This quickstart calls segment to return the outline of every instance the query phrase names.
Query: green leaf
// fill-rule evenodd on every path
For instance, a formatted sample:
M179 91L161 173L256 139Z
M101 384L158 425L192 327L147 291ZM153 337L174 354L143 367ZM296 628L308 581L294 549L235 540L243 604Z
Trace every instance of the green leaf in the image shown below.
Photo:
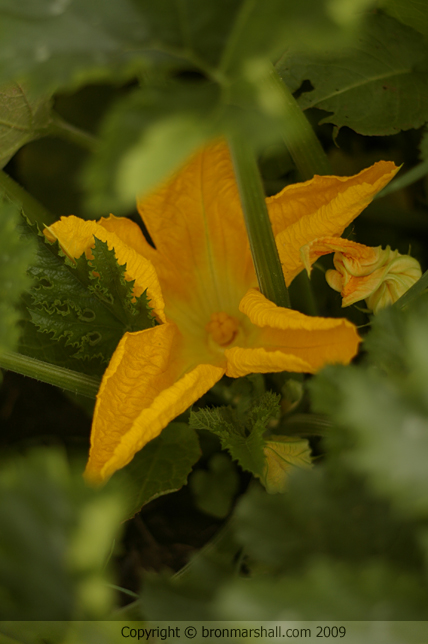
M216 453L210 459L208 463L208 470L204 470L200 469L195 471L190 478L190 487L195 499L197 507L204 512L218 518L224 518L230 513L234 498L239 486L239 478L236 470L229 457L223 453Z
M306 42L313 47L318 35L328 36L331 43L332 33L342 33L325 4L311 0L293 4L279 0L268 0L262 3L252 0L211 0L202 4L193 0L187 0L179 5L172 0L142 5L149 32L157 35L155 49L176 53L178 57L171 65L176 68L172 79L162 67L163 85L155 74L148 75L143 86L118 102L108 116L101 130L101 144L83 176L83 183L89 192L89 207L95 212L113 208L117 214L134 204L135 194L144 194L179 166L198 147L213 137L237 132L258 150L281 138L281 125L286 116L283 98L271 83L269 58L277 57L291 41ZM164 55L152 64L168 66Z
M271 392L267 392L253 403L243 414L230 407L219 407L211 409L202 409L190 414L190 426L196 429L204 429L210 431L219 437L223 448L228 450L234 460L237 460L243 469L249 471L258 477L262 477L265 469L265 456L264 451L266 442L263 436L267 431L270 420L279 414L279 397Z
M423 0L382 0L380 4L385 11L397 20L415 29L426 37L428 37L428 8L426 4Z
M278 71L292 91L297 90L304 80L309 80L315 89L303 92L298 101L303 110L312 107L332 112L320 123L332 123L338 127L347 126L364 135L383 135L394 134L401 130L419 127L428 120L428 50L424 39L419 33L388 16L378 13L368 17L365 28L356 44L342 50L313 54L297 49L288 52L279 63Z
M200 145L215 132L215 119L219 104L219 87L210 83L193 84L175 83L165 89L149 88L144 91L136 90L119 102L109 114L102 129L100 146L83 175L83 181L90 195L89 206L95 211L101 212L105 210L117 212L135 204L135 196L144 193L179 165Z
M133 282L125 279L125 266L119 266L113 250L109 251L106 243L96 239L91 260L82 255L75 263L66 258L57 243L51 244L42 236L37 236L38 248L36 261L29 267L29 273L34 279L33 286L25 298L27 316L32 325L25 325L20 348L22 353L80 371L101 373L124 333L152 327L153 321L145 292L134 301L133 292ZM35 237L35 230L27 227L27 235Z
M14 205L0 202L0 351L14 348L19 338L19 332L18 321L21 317L15 308L23 291L29 287L31 280L26 274L27 267L34 257L34 243L22 241L18 226L20 219L18 210Z
M46 448L31 451L25 456L17 456L2 463L0 470L0 519L2 527L0 535L0 620L45 620L104 619L111 607L112 593L106 583L109 577L103 570L123 514L123 498L117 489L112 488L95 491L84 485L80 467L70 466L65 454L59 450Z
M92 80L125 78L142 70L149 64L162 67L196 68L215 73L218 68L224 73L235 71L245 60L260 57L274 57L291 41L319 44L342 36L343 19L330 9L330 3L313 0L292 3L281 0L267 0L263 3L252 0L186 0L182 3L175 0L141 0L137 3L130 0L94 0L89 3L85 0L43 0L15 3L10 0L0 0L0 82L26 77L43 90L53 90L65 86L76 86ZM359 21L357 16L346 24Z
M398 620L425 620L428 613L426 607L428 595L426 587L417 579L397 568L389 567L374 559L359 565L341 562L333 558L323 558L309 561L305 569L297 574L279 578L256 578L234 580L224 587L216 600L217 619L230 620L259 620L274 622L289 622L301 627L303 633L310 631L312 636L323 631L308 626L310 621L333 622L338 627L348 620L358 625L352 632L355 642L368 642L372 644L388 644L392 641L420 642L425 640L427 634L426 623L422 629L416 624L409 624L410 628L400 629ZM388 623L387 633L374 632L367 628L367 621ZM349 635L344 631L337 630L338 636ZM331 625L325 632L331 636ZM363 623L358 627L359 619Z
M4 167L16 152L25 144L46 134L51 122L51 102L50 97L27 88L23 84L11 83L0 87L0 144L1 148L0 159L0 168Z
M428 331L426 325L428 303L426 295L412 308L403 312L392 307L377 317L373 323L373 330L367 340L369 366L341 368L329 367L314 378L310 388L312 392L314 409L329 414L338 428L330 435L329 442L339 450L349 467L368 476L373 488L380 494L389 498L403 515L428 516L428 474L426 466L428 455L428 407L427 403L428 387Z
M281 493L287 491L288 478L295 466L302 468L310 468L312 464L311 457L311 450L307 440L295 437L281 436L276 436L272 435L266 442L264 452L266 461L264 471L261 480L266 489L270 493Z
M44 0L15 4L7 0L0 0L0 20L2 27L0 38L0 80L5 81L26 77L42 91L50 92L64 85L78 85L91 79L98 79L132 73L128 66L131 60L141 61L142 54L135 49L148 44L147 27L141 14L132 0L112 0L107 3L98 0L88 3L83 0L68 1L64 0Z
M345 473L337 460L328 467L318 466L309 471L295 468L290 477L286 494L270 495L256 485L238 503L235 514L236 526L236 537L255 564L255 572L259 569L265 573L280 574L289 574L303 570L309 559L330 558L355 563L378 558L415 572L423 565L423 553L417 543L412 521L401 521L389 503L372 496L361 478Z
M185 485L189 474L194 464L200 457L200 450L198 438L195 432L186 423L173 422L168 425L157 438L148 443L141 451L136 454L128 466L115 474L112 480L121 484L127 499L127 516L131 517L150 501L162 495L176 491Z

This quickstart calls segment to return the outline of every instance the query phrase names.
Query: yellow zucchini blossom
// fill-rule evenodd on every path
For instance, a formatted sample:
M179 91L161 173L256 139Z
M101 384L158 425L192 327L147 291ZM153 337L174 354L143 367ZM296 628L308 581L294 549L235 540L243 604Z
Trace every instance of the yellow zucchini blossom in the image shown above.
M421 276L422 272L419 262L414 258L408 255L402 255L388 246L384 249L380 247L370 247L346 239L330 237L324 237L313 241L301 248L301 256L309 274L313 262L320 257L333 252L333 259L335 270L327 270L325 277L330 287L342 294L342 306L345 307L365 299L368 308L375 313L398 300Z
M360 339L355 327L345 319L310 317L293 310L276 306L259 292L232 164L226 144L218 141L198 151L184 167L152 194L138 200L138 208L155 246L147 242L138 225L127 219L111 217L95 222L66 216L44 231L49 239L57 239L70 258L77 258L84 252L89 253L95 236L114 249L118 262L127 265L126 277L135 281L135 296L146 290L158 324L150 329L125 334L117 347L105 372L96 401L86 478L100 483L131 461L136 452L157 436L168 423L184 411L224 376L239 377L256 372L263 373L287 371L313 373L327 363L348 363L356 354ZM289 186L267 202L287 285L304 267L299 248L322 235L338 236L398 171L392 162L380 162L353 177L317 177L304 183Z

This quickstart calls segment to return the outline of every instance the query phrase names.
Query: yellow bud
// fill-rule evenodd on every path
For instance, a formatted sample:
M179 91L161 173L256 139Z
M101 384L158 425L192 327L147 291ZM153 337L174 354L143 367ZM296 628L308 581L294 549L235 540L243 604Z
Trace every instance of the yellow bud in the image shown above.
M342 294L342 306L345 307L364 299L369 309L375 313L398 300L422 275L421 267L417 260L408 255L402 255L396 250L392 251L388 245L384 250L381 246L373 248L346 239L330 237L324 237L313 241L300 249L303 262L309 272L311 264L320 256L334 252L333 260L335 269L326 271L326 280L330 287Z

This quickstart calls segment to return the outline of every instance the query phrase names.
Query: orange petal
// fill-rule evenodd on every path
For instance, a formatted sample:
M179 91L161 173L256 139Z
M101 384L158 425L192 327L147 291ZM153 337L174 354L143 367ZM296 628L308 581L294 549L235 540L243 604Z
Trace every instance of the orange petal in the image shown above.
M225 351L225 355L228 361L226 375L234 377L242 376L252 372L277 372L282 370L313 373L329 362L347 364L356 355L360 340L355 326L346 319L312 317L293 310L276 306L255 289L250 289L241 302L240 309L259 330L254 336L251 348L234 347Z
M92 429L90 455L86 470L86 478L93 482L102 482L131 461L136 452L158 435L169 422L183 412L215 384L224 375L224 369L207 364L201 364L187 368L182 359L182 337L175 324L169 323L135 333L126 333L119 344L104 375L97 398Z
M192 157L184 167L154 193L138 201L138 209L155 244L156 250L146 244L145 255L150 258L156 269L168 307L167 316L180 323L179 316L187 316L190 302L193 316L199 313L199 324L205 324L213 311L227 311L232 314L248 288L257 284L232 164L226 143L219 141L205 147Z
M306 182L288 186L278 194L267 199L268 208L287 285L291 283L292 279L304 268L300 254L300 248L315 239L326 236L340 236L344 230L361 212L381 189L392 179L399 169L391 162L381 161L351 177L317 176Z
M314 240L302 247L300 252L303 263L309 275L310 273L312 264L322 256L332 253L341 252L347 254L348 263L355 265L360 276L364 267L367 266L369 271L373 270L373 266L379 255L379 249L366 246L362 244L346 239L339 237L323 237Z
M94 221L86 221L74 216L64 217L43 231L45 235L50 241L58 240L63 250L70 258L75 259L86 253L91 256L90 250L94 243L94 237L107 243L109 249L114 249L117 260L120 265L126 264L126 279L135 280L134 293L136 298L147 289L147 296L159 320L165 322L164 305L162 294L156 272L151 262L136 251L134 247L126 243L114 232L110 232L107 228L117 226L121 231L121 236L127 228L125 238L130 235L131 225L122 223L118 225L112 223L110 219L105 219L98 223ZM142 233L137 224L132 225L136 240L138 236L133 226L137 228L143 237ZM134 246L141 244L141 238L139 241L135 241Z

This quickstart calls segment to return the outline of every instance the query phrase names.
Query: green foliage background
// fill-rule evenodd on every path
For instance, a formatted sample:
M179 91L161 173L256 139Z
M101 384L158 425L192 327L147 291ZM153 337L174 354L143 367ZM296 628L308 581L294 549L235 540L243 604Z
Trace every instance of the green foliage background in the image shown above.
M36 435L29 442L5 433L0 481L0 629L9 642L93 642L91 628L73 631L72 620L114 619L191 620L391 620L391 630L365 632L364 641L379 644L401 636L396 620L428 621L428 297L426 275L406 296L373 319L354 307L347 315L357 324L368 325L359 361L348 367L330 366L306 381L286 373L220 383L190 411L169 426L101 490L91 490L80 480L85 448L71 448L57 418L58 433L48 446ZM30 370L39 361L86 379L88 400L74 400L91 415L93 392L123 332L147 328L153 323L144 294L134 302L131 286L107 245L97 242L92 261L83 256L74 265L39 233L61 215L74 214L84 218L124 214L136 220L134 194L152 188L204 141L220 134L242 136L258 155L266 190L270 194L303 177L284 143L295 139L280 93L271 82L272 63L317 132L336 174L353 174L381 157L405 164L388 195L372 203L349 233L364 243L394 247L415 255L427 269L427 133L422 128L428 121L428 7L415 1L223 0L105 0L0 0L0 161L5 170L0 176L0 359L16 351ZM179 571L144 572L141 590L115 589L122 524L147 504L185 486L195 511L217 519L218 533ZM284 491L270 495L265 489L264 451L267 446L284 456ZM343 316L338 297L326 287L321 271L312 272L319 314ZM34 631L12 621L38 619L58 621ZM309 439L316 457L312 469L291 468L287 459L305 466ZM293 306L302 308L302 281L290 289ZM407 641L423 641L416 630ZM127 607L119 598L133 596ZM9 174L26 189L10 182Z

